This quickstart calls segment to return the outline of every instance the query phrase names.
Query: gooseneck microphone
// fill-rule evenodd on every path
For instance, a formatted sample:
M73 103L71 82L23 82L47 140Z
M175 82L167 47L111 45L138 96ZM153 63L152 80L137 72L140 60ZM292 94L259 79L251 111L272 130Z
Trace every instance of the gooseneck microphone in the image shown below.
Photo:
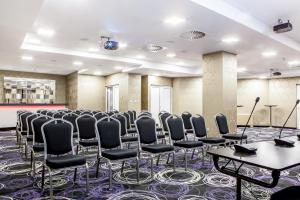
M235 151L241 153L254 154L256 152L257 148L252 147L248 147L243 145L242 144L243 137L249 122L252 116L254 111L257 104L260 100L260 97L258 97L255 99L255 103L250 114L250 115L244 128L241 136L240 145L234 145Z
M300 101L300 100L297 100L295 105L289 115L285 122L281 128L279 135L279 138L275 138L274 140L276 145L282 146L286 146L290 147L294 146L294 141L289 140L285 139L281 139L282 132L286 125L292 114L296 108Z

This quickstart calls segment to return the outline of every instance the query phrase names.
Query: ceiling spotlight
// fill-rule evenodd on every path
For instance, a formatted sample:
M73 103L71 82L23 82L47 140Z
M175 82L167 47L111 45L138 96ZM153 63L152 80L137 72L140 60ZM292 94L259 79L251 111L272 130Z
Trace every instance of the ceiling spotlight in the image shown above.
M88 51L93 52L98 52L100 50L96 48L89 48Z
M247 69L244 67L239 67L241 68L237 68L237 72L240 73L245 72Z
M176 65L184 65L184 63L182 62L177 62Z
M146 57L143 55L137 55L136 58L139 59L144 59Z
M93 73L95 74L93 75L97 75L95 76L100 75L102 74L102 73L98 71Z
M230 44L239 42L240 41L239 38L233 37L226 37L228 38L224 38L223 37L222 42Z
M78 71L78 73L82 73L87 71L89 69L82 69Z
M267 57L272 57L277 55L277 52L273 51L266 51L262 53L262 56Z
M75 61L74 60L73 65L78 66L82 66L83 64L83 63L79 61Z
M114 69L118 70L122 70L124 68L120 66L115 66Z
M119 48L126 48L128 46L127 43L124 43L120 42L119 44Z
M42 28L38 29L37 34L41 35L42 36L51 37L55 34L54 30L49 29L45 29Z
M34 59L32 58L34 57L30 56L23 55L22 58L22 60L25 60L30 61Z
M293 61L289 61L288 64L292 66L299 65L300 63L300 61L298 60L291 60Z
M180 17L177 17L173 16L175 17L170 17L164 20L164 23L169 24L173 26L175 26L184 22L185 22L185 19Z
M176 54L174 53L168 53L166 56L171 58L176 57Z

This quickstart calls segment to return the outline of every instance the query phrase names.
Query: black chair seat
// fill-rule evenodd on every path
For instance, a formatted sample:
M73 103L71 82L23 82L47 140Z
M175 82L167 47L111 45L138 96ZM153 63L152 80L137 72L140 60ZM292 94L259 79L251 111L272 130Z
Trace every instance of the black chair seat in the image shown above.
M221 136L226 139L236 140L247 139L247 135L244 135L243 138L241 134L225 134Z
M86 163L86 159L84 156L76 155L64 155L66 156L52 157L48 157L46 160L46 165L53 169L57 169L71 167L82 165L83 165Z
M206 144L215 144L224 143L225 141L225 139L223 138L211 137L207 137L209 138L199 138L198 141L201 141Z
M138 141L138 138L133 136L123 136L121 139L122 142L133 142Z
M34 136L30 135L26 137L26 140L29 142L33 141L33 137Z
M80 140L79 143L81 146L87 147L94 146L98 146L98 140L94 139L96 140Z
M170 145L160 144L152 144L154 145L150 145L142 146L142 150L152 153L161 153L169 151L173 151L174 149L174 147Z
M127 133L136 133L136 131L137 133L136 128L129 128L131 129L127 129Z
M190 133L190 134L194 133L193 130L194 129L188 129L187 128L186 133Z
M283 199L292 200L300 200L300 186L291 186L286 188L285 188L272 194L270 200L285 200Z
M180 142L175 142L174 145L175 146L186 148L192 148L199 147L203 146L203 142L199 141L178 141Z
M35 152L39 152L44 151L44 144L36 144L32 146L32 147Z
M164 139L165 137L165 135L163 134L157 134L157 139Z
M102 151L102 156L111 160L116 160L123 159L132 158L137 156L137 150L131 149L110 149L112 150L108 150Z

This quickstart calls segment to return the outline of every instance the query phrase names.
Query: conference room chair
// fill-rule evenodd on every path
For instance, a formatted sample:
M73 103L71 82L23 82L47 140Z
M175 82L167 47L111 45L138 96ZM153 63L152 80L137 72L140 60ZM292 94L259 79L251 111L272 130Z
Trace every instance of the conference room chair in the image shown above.
M93 111L83 111L80 113L80 117L82 115L88 115L92 116L95 115L91 112Z
M207 148L206 149L206 153L210 148L217 147L217 148L220 146L225 146L226 141L224 138L218 137L208 137L207 130L204 117L200 115L195 115L197 116L192 116L190 119L190 121L194 135L195 139L204 143Z
M16 129L16 135L17 143L19 143L19 135L21 131L21 120L20 116L27 111L23 110L18 110L17 113Z
M137 118L137 113L134 109L132 112L133 112L133 120L134 118L133 122L134 124L134 122Z
M94 117L98 120L97 121L105 117L109 117L108 116L105 112L99 112L95 114L94 113Z
M226 116L224 114L220 113L218 113L215 117L215 121L218 128L219 132L222 137L223 138L232 141L234 143L236 143L245 139L247 144L247 135L242 136L242 134L229 133L229 130Z
M30 152L30 157L32 170L33 174L32 172L33 177L35 177L36 168L35 163L36 157L36 153L39 153L44 152L44 142L42 134L42 130L41 128L43 124L51 120L52 119L46 116L40 115L39 117L35 118L31 121L31 125L30 125L32 130L33 138L32 144Z
M98 140L99 155L98 156L96 176L98 177L99 167L101 159L104 159L108 166L109 170L109 190L112 186L112 162L121 161L136 160L137 182L139 184L139 158L137 152L137 150L133 149L127 149L123 148L123 144L121 140L121 126L120 122L116 119L111 117L106 117L101 119L97 122L95 126L96 130L96 133ZM123 168L122 166L121 172L123 172Z
M181 114L182 121L183 119L184 126L186 133L193 133L192 127L190 119L192 116L193 115L189 112L186 111Z
M65 115L63 115L62 119L67 121L71 123L73 126L73 137L77 139L78 137L78 132L76 124L76 120L79 115L78 115L74 112L70 113L66 113Z
M185 170L187 170L187 151L189 150L193 150L193 153L196 149L200 152L201 149L202 153L202 159L203 157L203 144L201 141L189 140L187 138L185 134L184 124L182 118L179 117L174 115L170 115L166 120L170 139L170 144L171 144L178 149L183 149L184 151L185 166Z
M33 132L31 124L32 120L40 116L38 115L40 114L35 113L33 113L26 118L27 133L25 141L25 157L27 158L28 150L29 146L28 148L30 142L32 142L33 138Z
M138 140L137 136L135 136L136 130L135 128L132 132L128 133L127 124L127 120L125 116L121 114L114 114L116 115L111 116L116 119L120 122L121 128L121 140L123 143L127 143L128 144L128 148L129 148L129 144L133 142L137 142Z
M48 111L49 110L41 110L40 114L46 115Z
M79 116L80 115L82 111L80 110L75 110L71 112L74 113Z
M140 113L137 118L139 118L143 116L147 116L152 117L152 114L151 113L147 111L144 111Z
M150 155L151 163L151 176L153 179L153 160L156 155L157 157L157 165L158 163L160 155L167 154L167 155L172 154L173 156L173 169L175 173L175 155L174 146L166 144L158 144L158 142L156 130L156 124L155 119L152 118L147 116L142 116L135 121L135 125L138 133L138 147L139 155L143 152L148 154Z
M168 135L169 134L168 132L168 128L166 123L166 119L170 116L171 116L171 114L167 112L162 111L159 115L159 119L162 130L162 132L164 135Z
M55 111L49 111L45 114L48 115L46 116L53 117L53 113L54 115Z
M285 188L276 192L272 194L270 200L299 200L300 198L300 186L292 186Z
M28 116L32 115L32 112L25 112L20 115L20 131L18 133L18 138L19 136L18 142L19 140L19 148L21 148L25 143L23 145L23 138L26 142L27 133L27 129L28 129L27 125L27 121L26 121Z
M78 140L77 153L78 155L79 147L80 147L88 149L88 148L93 147L97 147L98 145L98 141L96 136L95 125L97 121L97 119L89 114L86 114L79 116L75 121L78 132Z
M131 127L134 127L134 123L135 119L134 120L134 115L133 111L128 111L127 113L129 114L130 122Z
M110 116L114 115L116 112L117 111L110 111L105 113L109 116Z
M60 111L61 112L57 112L53 113L52 117L55 119L62 119L65 114L67 114L67 113Z
M128 112L124 112L123 115L126 117L127 129L129 129L133 128L130 115Z
M53 190L52 175L53 171L61 169L66 169L66 168L70 169L74 168L74 176L73 181L75 184L77 171L77 167L84 166L86 170L86 191L88 194L88 181L89 177L88 166L86 159L83 155L76 155L75 151L75 147L73 144L73 124L66 120L60 119L52 119L42 125L41 130L42 128L42 134L44 142L44 158L42 174L42 189L44 186L44 179L45 169L46 167L49 173L50 193L50 199L53 199Z

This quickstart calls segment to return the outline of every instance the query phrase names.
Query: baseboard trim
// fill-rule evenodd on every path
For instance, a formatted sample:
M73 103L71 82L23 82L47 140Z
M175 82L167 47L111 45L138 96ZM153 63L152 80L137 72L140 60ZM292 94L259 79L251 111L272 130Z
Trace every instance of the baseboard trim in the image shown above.
M5 128L0 128L0 131L7 131L16 130L16 127L3 127Z

